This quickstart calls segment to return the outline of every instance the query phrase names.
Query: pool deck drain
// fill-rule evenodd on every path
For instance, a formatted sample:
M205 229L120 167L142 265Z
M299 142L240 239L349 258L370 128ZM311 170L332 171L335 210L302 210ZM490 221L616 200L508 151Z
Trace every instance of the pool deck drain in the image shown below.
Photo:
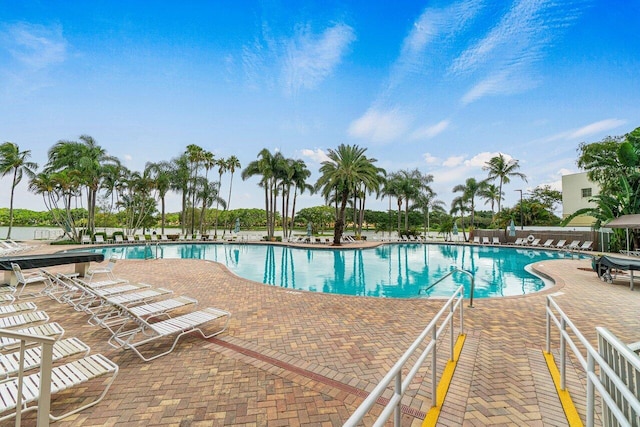
M214 343L191 336L183 337L171 354L146 364L130 353L109 347L107 331L87 324L87 316L45 298L35 299L36 305L66 329L65 337L76 336L120 366L120 373L103 402L55 424L61 426L141 425L170 426L296 426L340 426L363 400L362 390L370 390L385 375L442 306L442 300L425 299L413 300L368 298L290 291L241 279L219 264L204 260L118 260L114 274L134 282L143 282L172 289L176 294L197 297L200 307L215 306L232 312L229 329ZM474 309L465 309L465 344L440 414L438 425L488 425L567 426L567 421L541 351L545 343L545 296L562 291L554 299L593 345L597 345L595 326L605 326L626 343L640 341L640 291L630 291L628 283L618 280L613 285L600 282L594 272L582 270L591 264L586 260L545 261L539 269L556 280L556 286L542 292L525 296L474 300ZM411 414L427 413L431 405L428 372L404 402ZM67 390L55 398L52 406L59 412L78 406L84 397L91 398L101 387L88 387L82 390ZM583 376L572 368L569 388L579 416L584 418L585 394ZM256 353L257 359L221 345L219 340ZM402 425L419 426L421 418L405 413ZM31 252L56 252L59 247L42 246ZM24 425L32 425L34 414L28 414ZM553 346L558 347L557 335L553 337ZM286 369L273 364L282 361Z

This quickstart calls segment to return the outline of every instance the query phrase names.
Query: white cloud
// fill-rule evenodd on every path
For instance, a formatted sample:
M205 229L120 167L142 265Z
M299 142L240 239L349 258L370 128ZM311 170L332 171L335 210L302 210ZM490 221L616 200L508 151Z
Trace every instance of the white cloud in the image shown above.
M477 154L469 160L465 160L464 164L469 167L473 167L480 168L484 167L487 162L492 158L497 156L501 153L497 152L482 152ZM510 155L502 153L505 159L508 161L512 159Z
M425 163L430 164L436 164L439 162L439 158L438 158L434 156L429 153L424 153L423 156Z
M321 163L325 161L329 161L330 160L326 153L321 149L302 149L300 154L304 157L310 158L312 160L318 163Z
M454 167L458 166L462 164L464 160L464 156L451 156L444 161L443 164L444 167Z
M66 57L67 43L63 35L62 27L58 25L49 27L26 23L19 23L7 27L2 43L14 58L31 69L38 70L64 61Z
M565 175L577 173L575 171L564 168L562 168L558 171L558 175L562 176Z
M603 120L589 124L570 133L567 137L567 139L582 138L586 136L591 135L610 130L617 128L625 124L626 122L625 120L615 119L607 119Z
M375 109L369 109L365 114L351 123L348 129L349 135L353 137L368 139L375 142L387 142L395 139L403 135L407 130L410 120L408 116L400 112L396 109L387 111L379 111Z
M411 135L411 139L428 139L432 138L446 130L450 124L450 120L443 120L434 125L422 127L415 130Z
M126 161L124 162L130 162L134 159L133 158L130 154L126 154L122 156L124 157L122 158Z

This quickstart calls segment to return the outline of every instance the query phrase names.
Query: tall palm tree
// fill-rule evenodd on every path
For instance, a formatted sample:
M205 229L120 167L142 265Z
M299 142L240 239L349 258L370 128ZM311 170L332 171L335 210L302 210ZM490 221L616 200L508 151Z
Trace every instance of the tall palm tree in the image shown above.
M409 209L419 209L423 214L425 231L425 235L429 232L430 228L430 213L434 211L434 210L444 212L444 202L435 198L438 194L434 192L430 188L427 190L423 190L417 198L414 203Z
M241 168L241 164L238 158L234 154L228 158L226 163L227 169L230 173L230 177L229 190L227 202L227 209L230 209L230 202L231 198L232 190L233 177L236 170L237 169Z
M507 160L505 156L501 152L499 155L492 158L483 166L483 170L489 171L488 180L499 180L499 189L498 194L502 195L502 190L503 184L509 184L511 177L520 177L523 181L527 182L526 175L516 171L520 168L518 160L512 159ZM498 201L498 211L501 211L501 197Z
M221 158L216 161L216 166L218 166L218 172L219 176L218 185L219 189L221 186L221 179L227 168L227 163L225 159ZM216 201L216 211L215 218L214 233L214 237L217 238L218 223L219 215L219 203L220 202Z
M302 160L294 160L291 166L293 172L291 180L294 187L294 196L291 217L292 221L292 225L295 220L296 207L296 203L298 191L302 194L307 190L313 194L314 187L305 181L310 177L311 173L308 169L305 162ZM288 237L291 237L292 226L290 231Z
M205 150L201 147L195 144L191 144L186 147L186 152L187 158L190 164L191 187L190 191L191 199L191 225L190 232L192 235L195 231L195 218L196 198L197 192L196 188L199 171L205 156Z
M35 170L39 166L35 163L27 160L31 154L31 150L20 151L19 147L16 143L6 142L0 145L0 173L2 177L12 174L12 181L10 198L9 219L9 225L6 239L11 239L11 234L13 222L13 207L15 188L21 181L24 174L26 174L30 177L35 177Z
M154 181L155 189L157 192L161 202L161 234L165 234L166 216L166 196L171 188L172 166L170 162L162 161L156 163L148 162L145 167L148 171L149 175Z
M457 213L461 219L461 228L463 235L463 240L467 241L464 221L464 213L470 211L469 207L467 203L467 199L462 196L460 196L453 199L451 209L450 214L455 217Z
M181 195L181 231L184 235L186 231L186 219L188 203L190 176L189 162L185 153L176 158L172 159L171 164L172 166L169 173L170 175L171 189L177 192Z
M321 175L316 184L316 188L322 188L322 192L325 197L336 191L340 201L338 216L334 228L334 245L340 245L345 222L345 213L347 202L350 196L361 182L370 185L377 179L378 171L374 164L378 160L365 157L366 148L361 148L356 145L348 145L340 144L336 150L329 149L327 154L330 159L323 162L320 169Z
M469 210L471 214L471 226L474 227L475 203L475 198L485 189L487 185L486 181L478 181L474 178L468 178L465 182L465 184L456 185L452 191L455 192L461 192L463 201L468 202Z
M397 172L392 172L387 178L384 184L382 192L383 196L389 197L389 208L391 208L391 198L396 198L397 204L397 231L400 235L401 227L401 209L403 201L404 193L402 183L402 175Z
M241 174L243 181L257 175L262 177L259 184L264 189L265 199L265 206L267 230L267 236L270 240L274 234L275 219L273 214L275 210L274 198L276 187L276 177L275 175L277 158L268 149L264 148L259 152L257 160L250 162Z
M217 163L213 153L209 151L204 151L202 154L202 162L205 172L204 181L202 185L204 187L209 186L208 175L209 170L214 168ZM208 202L205 198L201 198L202 206L200 216L199 231L203 234L205 230L203 229L206 212L206 208L212 204L205 203ZM219 196L220 188L218 183L216 194Z

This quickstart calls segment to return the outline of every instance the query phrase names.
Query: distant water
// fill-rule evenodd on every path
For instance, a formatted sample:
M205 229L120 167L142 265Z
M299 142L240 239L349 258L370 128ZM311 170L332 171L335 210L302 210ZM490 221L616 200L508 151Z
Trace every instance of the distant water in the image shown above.
M53 240L64 233L60 228L50 227L18 227L14 226L11 230L11 239L16 240L32 240L36 239L41 240ZM8 227L0 227L0 239L4 239L7 237Z

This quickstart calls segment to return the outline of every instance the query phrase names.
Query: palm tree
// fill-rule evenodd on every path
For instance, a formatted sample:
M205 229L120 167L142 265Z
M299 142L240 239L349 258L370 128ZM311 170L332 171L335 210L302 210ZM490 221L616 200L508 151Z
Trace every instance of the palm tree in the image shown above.
M390 174L384 184L382 192L384 196L389 197L389 210L391 210L391 198L394 197L396 198L398 211L397 218L397 229L398 235L400 234L401 220L401 209L403 201L404 193L402 183L402 176L399 172L395 172Z
M430 229L430 212L436 210L444 212L444 202L434 198L438 195L430 189L428 190L423 190L421 194L417 198L414 203L410 208L411 210L415 209L419 209L423 213L425 232L425 237Z
M251 161L241 173L243 181L253 176L262 176L259 185L264 188L265 198L265 204L267 231L267 236L269 240L274 236L275 217L274 219L275 205L274 200L276 188L276 179L275 175L277 158L268 149L264 148L258 153L258 160Z
M184 153L170 162L172 166L169 172L171 185L171 189L181 194L181 232L184 234L186 230L186 220L188 200L190 179L190 175L189 162L186 155Z
M498 194L502 195L502 190L503 184L508 184L511 177L520 177L523 181L527 182L526 175L517 171L519 168L519 161L514 159L507 160L505 156L501 152L499 155L492 158L483 166L483 170L489 171L488 180L499 180L499 189ZM501 197L498 201L498 211L501 211Z
M227 203L227 209L231 208L230 207L230 203L232 190L233 177L236 170L237 169L241 168L241 164L238 158L234 154L227 159L226 166L231 175L230 176L229 191Z
M206 152L201 147L194 144L191 144L186 147L186 155L190 165L191 189L190 188L191 200L191 227L190 232L192 235L195 231L195 217L196 195L197 190L196 189L198 174Z
M219 173L218 187L221 188L221 180L222 176L226 170L227 166L226 159L221 158L216 161L216 166L218 166L218 175ZM217 238L218 223L219 215L219 203L220 202L216 201L216 206L215 210L216 210L214 229L214 237Z
M478 181L474 178L468 178L463 185L461 184L454 187L452 191L455 192L463 192L461 197L464 201L469 203L469 210L471 214L471 227L475 226L474 225L475 203L475 198L485 189L487 184L486 181Z
M58 172L65 169L78 170L82 185L86 188L88 218L87 223L87 228L90 233L93 233L95 226L95 219L97 196L105 171L105 167L109 164L119 163L115 157L107 155L106 150L99 146L95 140L90 135L81 135L79 138L80 142L60 140L48 151L48 162L45 169L48 172Z
M370 185L378 178L378 169L373 164L378 160L367 158L364 154L367 148L361 148L356 145L348 145L340 144L336 150L329 149L327 154L330 160L322 162L320 169L321 175L316 184L316 188L322 188L322 192L327 198L334 190L339 197L340 203L338 215L334 228L334 245L340 245L345 222L345 213L347 202L350 196L361 182Z
M463 196L459 196L452 200L452 206L450 212L452 216L459 214L461 221L461 228L463 235L463 240L465 241L467 240L464 222L464 213L470 210L467 204L466 205L467 200Z
M22 178L25 173L30 177L35 177L35 170L38 166L36 163L27 161L31 154L31 150L20 151L19 147L16 143L6 142L0 145L0 173L3 177L12 173L13 174L10 198L9 221L9 225L6 238L10 240L13 221L13 207L15 188L21 182Z
M209 185L208 176L209 170L214 168L217 163L213 153L205 150L202 154L202 162L205 169L205 173L203 185L201 186L205 187ZM202 206L201 210L200 219L199 229L200 233L204 233L203 225L204 223L206 212L206 208L212 204L205 203L207 202L206 198L201 198L202 202ZM219 196L220 189L219 182L218 184L216 194Z
M165 234L166 214L166 196L171 187L172 164L168 162L164 161L162 162L154 163L148 162L145 167L148 171L149 175L154 181L155 185L155 189L157 192L161 202L161 234Z
M291 180L294 187L294 196L291 217L292 221L292 225L295 220L296 206L297 194L299 190L301 194L307 190L313 194L314 187L305 181L310 177L311 173L303 160L294 160L291 166L293 172ZM288 237L290 237L293 226L292 226Z
M492 214L496 214L494 209L496 201L498 204L504 195L499 192L499 188L496 185L487 183L486 187L477 194L482 198L485 199L485 205L490 203Z

